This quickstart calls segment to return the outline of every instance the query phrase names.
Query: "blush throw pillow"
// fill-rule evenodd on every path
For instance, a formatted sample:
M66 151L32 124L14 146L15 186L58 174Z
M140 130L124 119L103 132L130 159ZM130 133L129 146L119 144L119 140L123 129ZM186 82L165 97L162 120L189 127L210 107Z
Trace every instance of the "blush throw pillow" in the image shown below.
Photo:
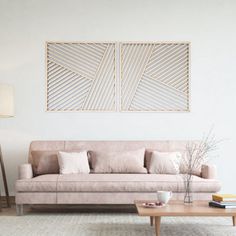
M88 174L90 171L88 159L87 151L84 151L80 152L58 152L58 159L60 170L60 174L79 174L77 173L84 174Z
M39 175L48 174L58 174L59 172L59 167L57 155L57 151L32 151L31 154L32 159L31 157L32 162L33 172L35 176Z
M131 151L113 152L95 152L92 156L92 164L93 172L96 173L147 173L146 167L145 169L144 166L144 162L145 148L140 149Z
M181 153L179 152L163 152L153 151L151 156L149 170L148 170L150 174L174 174L172 175L178 174L180 173Z

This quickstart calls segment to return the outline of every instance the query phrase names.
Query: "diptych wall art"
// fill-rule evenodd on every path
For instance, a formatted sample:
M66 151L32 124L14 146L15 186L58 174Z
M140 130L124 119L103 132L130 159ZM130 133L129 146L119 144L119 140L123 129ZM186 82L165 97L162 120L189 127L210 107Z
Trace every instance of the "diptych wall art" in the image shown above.
M115 68L115 43L47 43L47 111L116 111Z
M189 111L189 45L185 43L123 43L121 46L121 111Z
M154 43L89 43L83 42L73 43L68 42L64 43L55 42L47 43L46 53L47 67L47 111L116 111L118 106L120 111L129 112L147 111L148 112L189 111L189 43L178 42L174 43L165 42L161 43L156 42Z

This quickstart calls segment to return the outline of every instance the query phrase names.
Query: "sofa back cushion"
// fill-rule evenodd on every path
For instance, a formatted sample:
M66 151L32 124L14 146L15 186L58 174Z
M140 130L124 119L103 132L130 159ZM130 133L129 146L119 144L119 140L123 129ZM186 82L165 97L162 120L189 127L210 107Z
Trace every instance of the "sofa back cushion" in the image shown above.
M60 152L60 150L52 150L48 151L31 151L31 162L33 169L33 175L36 176L46 174L59 174L60 172L60 165L58 156L58 152ZM88 164L88 169L86 165L86 169L87 168L89 173L90 169L91 155L93 153L82 150L77 151L76 149L72 152L65 152L69 154L67 156L65 153L64 158L68 159L68 163L66 160L66 166L69 162L73 163L73 157L74 157L73 153L75 153L86 152L86 156ZM72 153L71 157L71 161L68 156L71 153Z
M152 152L156 150L160 152L180 152L183 156L186 148L187 141L175 140L164 141L166 140L139 141L126 140L122 141L64 141L47 141L41 140L43 141L32 141L30 146L29 157L29 162L32 163L32 157L31 152L36 150L47 151L55 151L53 150L62 151L71 151L69 152L75 151L90 150L94 152L119 152L132 150L136 150L145 147L146 150L145 155L145 167L149 165ZM180 168L181 173L185 171L185 167L181 165ZM196 175L200 175L200 170L196 170ZM88 162L91 162L90 157ZM197 142L199 141L194 141Z
M57 151L32 151L31 154L32 158L32 162L31 163L33 168L33 172L35 176L45 174L58 174L59 172L59 166L57 154Z
M100 151L93 152L91 160L92 168L94 173L147 173L147 171L144 165L145 148L141 148L143 149L131 150L133 151L108 152L102 151L104 152L98 152Z

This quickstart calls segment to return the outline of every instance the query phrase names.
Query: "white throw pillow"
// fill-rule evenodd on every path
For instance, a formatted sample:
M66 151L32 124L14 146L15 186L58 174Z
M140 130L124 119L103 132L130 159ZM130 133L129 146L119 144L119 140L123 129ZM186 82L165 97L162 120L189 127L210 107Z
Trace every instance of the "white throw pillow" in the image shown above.
M84 151L80 152L58 152L58 161L60 170L60 174L67 174L82 173L86 174L90 172L89 164L88 159L87 151Z
M149 173L154 174L179 174L180 172L181 154L180 152L163 152L153 151L152 154L150 162Z

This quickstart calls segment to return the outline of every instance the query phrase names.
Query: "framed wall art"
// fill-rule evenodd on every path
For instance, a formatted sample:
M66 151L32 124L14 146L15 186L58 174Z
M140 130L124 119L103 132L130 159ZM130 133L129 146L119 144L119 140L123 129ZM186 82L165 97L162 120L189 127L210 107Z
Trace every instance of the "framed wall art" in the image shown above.
M116 111L116 88L115 65L115 43L101 43L79 42L47 42L46 47L47 85L47 111Z
M189 111L189 43L121 43L120 50L121 77L120 78L120 107L121 111Z
M190 46L188 42L105 42L46 42L47 90L47 111L117 111L117 107L121 112L188 112L190 109L189 101L190 93L190 87L189 70Z

